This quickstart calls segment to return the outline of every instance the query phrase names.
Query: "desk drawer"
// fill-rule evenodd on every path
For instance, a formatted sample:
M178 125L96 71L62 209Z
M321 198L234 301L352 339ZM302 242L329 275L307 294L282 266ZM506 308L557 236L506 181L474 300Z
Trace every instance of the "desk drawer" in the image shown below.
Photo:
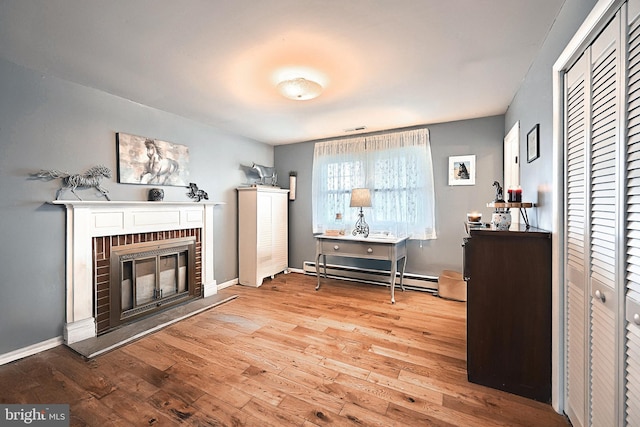
M366 242L353 242L337 240L331 241L322 241L322 247L321 252L325 255L331 256L330 255L350 257L368 258L373 259L382 259L386 260L391 258L392 253L392 245L382 243Z

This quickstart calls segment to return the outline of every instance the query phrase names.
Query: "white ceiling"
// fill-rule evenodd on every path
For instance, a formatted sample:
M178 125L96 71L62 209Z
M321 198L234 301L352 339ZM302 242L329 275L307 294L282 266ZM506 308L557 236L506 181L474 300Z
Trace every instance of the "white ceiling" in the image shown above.
M349 134L344 131L363 126L370 131L504 114L565 0L153 0L0 0L0 57L29 68L212 125L221 130L275 145ZM275 75L285 67L314 70L326 88L320 97L306 102L284 99L276 90Z

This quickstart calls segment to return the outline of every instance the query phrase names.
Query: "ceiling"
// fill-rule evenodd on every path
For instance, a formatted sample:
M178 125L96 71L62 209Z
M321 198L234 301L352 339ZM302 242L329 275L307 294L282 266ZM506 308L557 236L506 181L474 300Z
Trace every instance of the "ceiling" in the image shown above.
M275 145L387 129L504 114L565 0L176 0L0 0L0 58L29 68L207 124L220 130ZM278 74L289 72L310 73L324 86L324 92L316 99L298 102L284 98L276 90Z

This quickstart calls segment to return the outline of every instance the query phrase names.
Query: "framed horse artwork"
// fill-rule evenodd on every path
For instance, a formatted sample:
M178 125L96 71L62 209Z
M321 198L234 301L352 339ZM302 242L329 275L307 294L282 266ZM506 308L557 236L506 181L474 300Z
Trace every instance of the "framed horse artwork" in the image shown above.
M186 187L189 182L189 150L187 146L181 145L159 140L120 132L116 134L118 165L118 182L132 184L177 186Z

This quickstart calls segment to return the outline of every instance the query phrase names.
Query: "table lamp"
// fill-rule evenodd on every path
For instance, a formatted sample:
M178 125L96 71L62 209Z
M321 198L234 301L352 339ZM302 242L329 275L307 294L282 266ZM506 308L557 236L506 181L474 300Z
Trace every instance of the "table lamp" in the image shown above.
M371 207L371 197L369 189L365 188L353 188L351 194L350 207L359 207L360 209L358 216L358 219L355 225L355 228L352 233L354 236L361 234L366 238L369 234L369 228L368 224L364 221L363 207Z

